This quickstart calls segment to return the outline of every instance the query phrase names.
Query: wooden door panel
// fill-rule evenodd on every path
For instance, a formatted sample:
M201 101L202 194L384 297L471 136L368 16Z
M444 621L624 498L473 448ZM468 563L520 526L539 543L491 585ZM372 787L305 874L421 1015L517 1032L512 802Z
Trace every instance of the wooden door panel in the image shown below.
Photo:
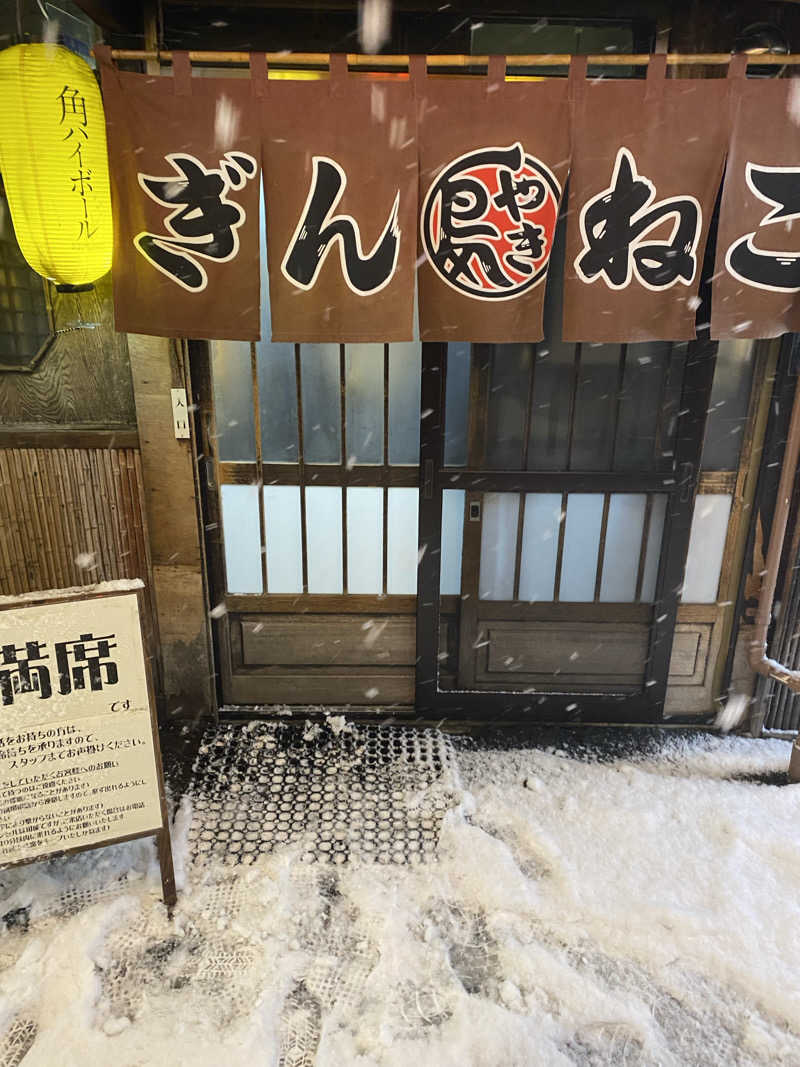
M376 664L386 666L413 665L415 657L415 621L413 616L383 617L352 615L269 615L247 618L241 622L243 666L274 664L311 665L319 666Z
M678 623L675 631L668 681L685 685L702 685L706 670L712 629L712 624L690 624Z
M479 631L484 634L483 656L479 653L476 680L490 680L504 674L506 682L545 681L563 684L597 681L604 684L617 683L623 685L642 684L649 639L649 626L635 624L537 623L505 623L498 621L482 626L479 619Z
M303 666L293 670L278 667L267 670L235 673L228 682L229 701L234 704L251 705L349 705L365 707L408 706L414 703L414 667L398 668L380 668L373 666L366 668L315 668Z
M245 617L231 616L228 620L229 643L224 654L230 666L225 688L231 704L320 705L343 705L366 706L414 704L415 622L413 614L391 615L330 613L294 614L250 612Z

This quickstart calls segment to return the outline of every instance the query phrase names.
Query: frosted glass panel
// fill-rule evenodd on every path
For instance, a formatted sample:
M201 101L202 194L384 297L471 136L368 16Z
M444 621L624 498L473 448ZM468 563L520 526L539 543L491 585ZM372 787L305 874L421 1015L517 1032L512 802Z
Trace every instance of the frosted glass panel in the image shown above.
M261 562L260 519L258 505L258 486L222 485L221 497L227 588L228 593L263 593Z
M263 487L266 539L267 583L269 593L300 593L303 589L300 490L298 486L275 486Z
M250 346L248 342L232 341L212 341L211 354L218 455L221 461L254 461L256 457L255 443Z
M729 494L698 494L695 503L682 596L683 603L714 603L717 599L719 580L732 498Z
M355 594L380 594L382 589L383 537L383 489L370 487L348 487L347 492L347 530L348 592Z
M582 344L580 354L580 364L575 399L569 466L571 470L608 470L611 466L620 363L622 348L618 345L596 344Z
M635 600L646 500L646 494L611 494L609 505L600 593L600 600L604 602L631 602Z
M388 493L387 526L387 593L392 594L417 594L418 527L418 513L419 491L415 488L389 488Z
M701 469L734 469L738 464L743 434L746 423L754 365L755 341L737 339L719 341L710 404L707 417L701 464Z
M389 464L418 465L419 459L421 364L421 346L418 341L402 344L390 344L389 349Z
M468 403L471 347L469 343L452 343L447 345L447 363L445 409L444 462L446 466L466 466L467 455Z
M589 602L594 600L595 585L604 498L602 494L570 494L568 498L559 599L563 601Z
M662 405L664 401L665 373L670 356L671 344L663 342L644 342L627 345L623 383L619 396L618 422L614 454L614 470L652 470ZM671 447L666 425L662 429L662 451L669 451Z
M574 378L575 344L562 342L563 280L565 265L566 219L563 214L557 224L548 273L544 307L544 341L537 346L534 370L533 397L529 434L528 469L551 470L566 469Z
M490 376L488 400L486 466L492 469L517 469L521 467L526 414L529 392L529 384L534 348L531 344L496 344L490 348Z
M338 487L306 487L305 495L308 593L343 593L342 523L342 490Z
M298 432L296 378L294 346L290 344L259 343L257 347L257 357L262 448L262 460L268 463L296 463L298 459Z
M560 494L528 493L525 500L520 571L519 599L530 601L553 601L562 499Z
M349 461L362 464L380 464L383 460L384 355L384 346L380 344L348 344L345 349L346 381L346 447Z
M461 576L465 490L444 490L442 496L442 505L440 595L461 595Z
M340 377L339 346L335 344L310 344L301 346L301 364L303 423L303 440L304 460L309 463L341 463L340 422Z
M262 445L262 457L265 462L298 462L298 437L296 379L294 345L269 342L272 331L267 262L266 229L263 190L262 185L260 194L261 327L261 336L264 340L256 344Z
M640 600L645 603L652 603L655 598L666 510L667 496L659 493L653 497L648 535L645 563Z
M513 600L513 595L519 498L519 493L486 493L483 497L483 506L479 586L479 597L483 600Z

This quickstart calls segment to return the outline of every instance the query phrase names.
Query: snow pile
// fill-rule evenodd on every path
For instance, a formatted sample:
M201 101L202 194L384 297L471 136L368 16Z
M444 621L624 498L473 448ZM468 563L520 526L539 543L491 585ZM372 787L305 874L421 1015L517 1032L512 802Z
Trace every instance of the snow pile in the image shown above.
M460 780L446 783L458 802L445 816L436 861L413 866L306 863L298 841L243 867L188 863L184 847L192 812L184 807L181 855L187 885L171 921L160 904L152 855L142 843L0 875L0 911L9 926L0 938L0 1065L20 1063L1 1035L23 1035L24 1067L185 1063L232 1067L256 1062L291 1067L408 1067L521 1067L559 1065L667 1065L796 1064L800 1061L800 892L798 789L755 784L744 777L771 778L788 764L788 742L709 738L670 742L661 753L609 763L580 762L558 751L470 751L459 753ZM88 906L74 910L82 888Z

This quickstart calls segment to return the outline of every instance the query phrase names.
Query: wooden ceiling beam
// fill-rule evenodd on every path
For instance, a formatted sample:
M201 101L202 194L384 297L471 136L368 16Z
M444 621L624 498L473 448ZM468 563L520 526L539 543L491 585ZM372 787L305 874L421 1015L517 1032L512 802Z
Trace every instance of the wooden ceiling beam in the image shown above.
M140 33L143 19L143 4L137 0L74 0L75 4L90 18L99 26L108 31L119 33Z

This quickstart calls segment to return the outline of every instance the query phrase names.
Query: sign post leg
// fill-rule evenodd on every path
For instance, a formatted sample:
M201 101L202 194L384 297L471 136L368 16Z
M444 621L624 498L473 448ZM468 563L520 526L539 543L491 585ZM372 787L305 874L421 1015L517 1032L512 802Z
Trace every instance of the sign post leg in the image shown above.
M163 903L171 910L177 901L176 887L169 828L165 825L156 835L158 857L161 873Z

